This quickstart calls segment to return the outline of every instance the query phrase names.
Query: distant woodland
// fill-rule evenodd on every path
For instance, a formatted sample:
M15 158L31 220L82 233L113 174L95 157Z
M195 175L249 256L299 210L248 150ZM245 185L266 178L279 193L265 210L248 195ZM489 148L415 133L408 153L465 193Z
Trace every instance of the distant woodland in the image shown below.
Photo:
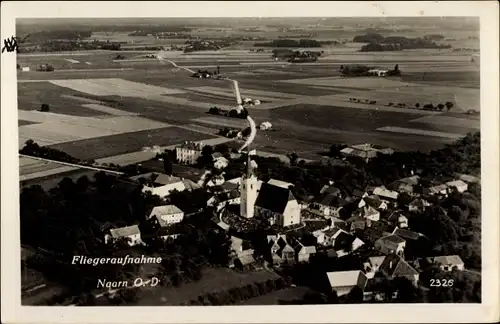
M447 49L451 48L451 45L445 44L437 44L433 41L444 39L443 35L427 35L421 38L420 37L414 38L410 38L402 36L383 36L377 33L365 33L367 34L355 36L352 42L365 43L360 50L362 52L389 51L398 51L408 49L420 49L424 48Z

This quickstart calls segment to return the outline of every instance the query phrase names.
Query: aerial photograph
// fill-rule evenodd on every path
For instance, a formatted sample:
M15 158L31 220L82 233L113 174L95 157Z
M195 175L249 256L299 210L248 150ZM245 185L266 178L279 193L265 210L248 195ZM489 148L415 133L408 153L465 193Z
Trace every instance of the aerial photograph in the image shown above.
M20 18L16 19L21 262L21 303L27 306L209 306L357 304L424 303L481 303L481 194L479 17L472 17L162 18Z

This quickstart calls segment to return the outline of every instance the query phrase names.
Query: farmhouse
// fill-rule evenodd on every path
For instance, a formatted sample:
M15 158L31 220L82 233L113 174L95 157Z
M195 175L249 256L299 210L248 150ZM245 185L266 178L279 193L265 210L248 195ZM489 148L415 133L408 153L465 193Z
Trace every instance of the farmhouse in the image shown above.
M377 240L374 245L377 250L385 254L402 254L404 251L406 245L406 241L403 239L395 235L388 235Z
M346 201L337 195L333 194L326 194L325 196L319 197L317 202L313 203L310 205L313 210L317 210L324 216L332 216L339 217L339 212L347 203Z
M382 264L379 268L380 272L390 279L393 279L399 277L403 277L409 280L416 286L418 283L419 277L419 273L412 267L403 259L399 256L395 254L389 254L384 260Z
M123 239L127 241L128 245L133 246L137 245L142 243L141 238L141 234L138 225L134 225L130 226L112 229L109 230L110 234L105 234L105 240L106 244L115 242Z
M293 247L288 243L285 235L268 235L267 238L269 246L270 246L271 256L274 264L291 264L295 263L295 251Z
M397 199L399 195L398 192L389 190L382 186L381 187L377 187L373 190L373 194L379 197L387 202L398 200Z
M184 217L184 212L174 205L164 205L162 206L158 206L154 207L148 217L148 219L155 217L159 225L162 227L169 226L167 225L178 223L182 221Z
M296 260L299 262L309 262L311 256L312 256L317 253L316 252L316 247L312 245L306 245L302 243L299 239L293 239L293 241L292 246L296 254Z
M198 159L202 154L202 150L204 146L203 143L192 142L186 141L181 145L176 148L176 158L179 163L187 164L191 165L196 163Z
M442 271L449 271L449 272L455 269L462 271L464 270L464 263L461 258L457 255L452 255L448 256L439 256L435 257L427 258L428 263L433 264L437 264Z
M363 272L359 270L355 270L351 271L345 271L327 272L327 277L332 290L336 292L339 297L350 293L355 286L359 287L362 291L366 286L367 282L367 278Z
M465 182L461 180L454 180L456 181L451 181L446 183L447 186L451 188L455 188L458 192L462 193L468 190L468 184Z
M186 190L186 185L184 180L180 178L159 173L149 173L140 175L129 178L134 181L137 181L143 184L143 192L151 192L151 194L160 196L161 197L165 197L169 195L171 191L175 190L182 191Z
M230 268L237 267L241 269L248 269L255 261L253 255L254 251L251 247L248 241L242 239L231 235L230 261L229 266Z

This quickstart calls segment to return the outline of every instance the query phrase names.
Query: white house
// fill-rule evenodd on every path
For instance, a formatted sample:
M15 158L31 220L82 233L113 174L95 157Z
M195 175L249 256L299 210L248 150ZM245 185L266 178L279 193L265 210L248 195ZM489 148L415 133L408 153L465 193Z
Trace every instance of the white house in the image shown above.
M125 239L129 242L127 242L130 246L134 246L142 243L140 231L138 225L129 226L120 228L110 229L110 233L105 236L105 243L111 243L121 239Z
M461 258L457 255L452 255L448 256L442 256L427 258L428 263L437 264L442 271L446 271L450 272L454 269L461 271L465 270L464 269L464 263Z
M301 209L298 202L290 190L267 183L262 183L256 200L255 201L255 215L265 219L272 225L277 225L280 227L285 227L301 223L300 222L300 216Z
M267 237L268 243L270 247L272 259L274 264L281 264L285 263L287 264L291 264L295 263L295 251L291 245L287 241L286 235L281 234L277 235L268 235Z
M374 245L377 250L385 254L389 254L393 253L397 254L401 254L403 253L406 246L406 241L403 239L395 235L389 235L381 238L376 241Z
M214 153L213 155L212 153L214 167L218 169L222 169L226 168L229 164L229 160L224 157L221 153Z
M347 255L356 250L365 243L355 236L348 233L342 230L338 230L332 237L332 245L337 254L338 257L341 257Z
M446 186L447 186L451 188L455 188L461 193L465 192L468 188L468 184L465 182L461 180L453 180L455 181L446 182Z
M358 270L354 270L350 271L345 271L327 272L328 280L332 290L336 292L337 296L341 296L349 294L352 290L356 286L363 290L366 286L368 279L362 271Z
M331 216L338 217L340 210L348 203L339 196L334 194L326 194L324 197L320 197L318 201L311 204L311 208L317 210L324 216Z
M380 212L374 208L370 206L364 206L364 207L357 210L354 214L354 216L358 216L371 221L379 221L380 217Z
M448 186L444 184L439 184L441 185L438 185L427 188L424 189L424 194L433 195L439 194L443 195L447 195L448 193Z
M292 244L291 244L296 253L298 263L299 262L309 262L311 256L312 256L317 253L316 252L316 247L314 246L307 246L303 244L303 243L296 239L294 239Z
M381 187L377 187L373 190L373 194L379 197L383 200L388 201L394 201L398 199L399 193L395 191L389 190L386 188L382 186Z
M164 205L162 206L157 206L153 208L148 218L156 217L160 226L162 227L177 223L179 223L183 220L184 216L184 212L174 205Z
M369 257L367 263L366 261L363 265L365 273L368 279L372 279L379 270L379 269L386 257L387 256L376 256L372 257Z
M204 146L202 142L192 142L186 141L181 145L176 148L176 158L179 163L192 165L196 163L198 159L202 154L202 150Z
M384 260L382 264L379 269L381 273L390 279L393 279L399 277L403 277L409 280L413 285L417 286L419 278L419 272L411 266L403 259L399 256L395 254L389 254Z
M135 181L143 182L143 192L149 192L154 195L157 195L161 197L165 197L169 195L171 191L175 190L180 191L186 190L186 186L184 180L180 178L159 173L149 173L140 175L129 178Z
M469 184L471 184L480 183L480 179L474 176L466 174L457 174L458 178L463 181Z
M268 130L272 128L272 124L269 122L265 121L264 123L263 121L260 125L260 129L263 130Z

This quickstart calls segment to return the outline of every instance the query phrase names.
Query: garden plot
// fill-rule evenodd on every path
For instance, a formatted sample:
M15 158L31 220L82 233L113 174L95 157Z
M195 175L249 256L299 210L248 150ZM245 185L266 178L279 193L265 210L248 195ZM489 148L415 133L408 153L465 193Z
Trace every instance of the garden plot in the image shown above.
M450 126L461 127L469 128L480 129L480 121L478 120L464 118L460 118L447 116L428 116L419 118L410 121L415 122L433 124Z
M62 122L70 120L78 121L83 117L55 113L49 112L42 112L34 110L30 111L24 110L18 110L18 119L20 120L27 121L35 123L40 123L52 121L57 121Z
M360 77L346 78L339 76L334 77L314 78L300 79L286 80L280 81L286 83L302 84L316 86L321 86L340 87L358 89L369 89L392 88L392 89L402 87L414 86L413 84L384 78L372 77Z
M136 97L144 97L146 98L151 95L165 95L183 93L184 91L177 89L172 89L140 83L118 78L111 78L107 79L87 79L53 80L50 82L59 86L68 88L89 94L99 96L113 96Z
M418 129L399 127L388 126L380 128L376 130L381 131L399 133L405 134L416 135L430 136L435 137L439 137L451 139L458 139L463 137L465 135L461 134L449 133Z

